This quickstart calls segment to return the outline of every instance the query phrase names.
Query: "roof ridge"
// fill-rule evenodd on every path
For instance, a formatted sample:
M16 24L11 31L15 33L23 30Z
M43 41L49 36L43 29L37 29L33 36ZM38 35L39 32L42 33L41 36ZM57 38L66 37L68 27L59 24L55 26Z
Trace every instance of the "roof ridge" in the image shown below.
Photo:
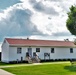
M55 46L62 47L62 46L66 47L70 47L73 46L71 47L76 46L73 42L69 41L65 41L57 40L46 40L32 39L28 39L14 38L6 38L7 42L11 45L19 45L32 46Z
M55 42L53 41L57 42L55 41L60 42L72 42L74 41L70 41L58 40L48 40L36 39L30 39L18 38L5 38L6 40L10 39L11 40L25 40L36 41L51 41Z

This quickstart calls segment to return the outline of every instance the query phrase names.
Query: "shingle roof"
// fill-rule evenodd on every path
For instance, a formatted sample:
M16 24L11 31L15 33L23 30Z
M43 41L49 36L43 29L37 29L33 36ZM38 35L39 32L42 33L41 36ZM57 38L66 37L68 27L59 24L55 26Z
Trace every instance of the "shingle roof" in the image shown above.
M75 47L75 44L73 42L69 41L62 41L48 40L39 40L25 39L18 39L10 38L6 38L7 42L11 45L14 46L12 45L16 46L15 45L19 46L17 45L21 46L19 45L24 46L45 46L58 47Z

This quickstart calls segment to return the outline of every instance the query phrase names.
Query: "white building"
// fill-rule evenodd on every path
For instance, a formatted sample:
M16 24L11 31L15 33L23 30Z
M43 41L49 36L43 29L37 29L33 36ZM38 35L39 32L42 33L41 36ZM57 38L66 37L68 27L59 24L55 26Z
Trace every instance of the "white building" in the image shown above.
M73 42L69 41L60 41L46 40L39 40L25 39L17 39L8 38L4 39L4 41L2 45L2 62L6 62L17 61L18 60L19 61L23 60L26 61L26 56L29 54L30 57L32 58L37 54L40 59L43 60L59 59L76 59L76 46Z

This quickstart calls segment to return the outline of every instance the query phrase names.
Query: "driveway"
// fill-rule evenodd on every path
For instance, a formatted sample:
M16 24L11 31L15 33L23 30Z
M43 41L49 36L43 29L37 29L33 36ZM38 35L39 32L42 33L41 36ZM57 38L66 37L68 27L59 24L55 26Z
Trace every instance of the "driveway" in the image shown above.
M4 70L0 69L0 75L16 75L11 73L10 73Z

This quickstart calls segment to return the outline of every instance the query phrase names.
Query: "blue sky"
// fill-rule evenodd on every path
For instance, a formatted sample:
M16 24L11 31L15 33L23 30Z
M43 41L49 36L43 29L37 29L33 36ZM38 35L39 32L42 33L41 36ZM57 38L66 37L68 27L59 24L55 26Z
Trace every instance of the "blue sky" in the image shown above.
M8 37L17 38L26 38L28 37L32 39L45 39L49 40L47 39L62 40L67 39L67 38L72 40L72 39L76 38L73 35L72 36L68 30L67 31L66 25L66 21L68 17L67 13L69 12L69 7L70 9L71 5L75 5L76 1L76 0L69 0L71 1L67 0L0 0L0 42L3 43L1 42L5 39L4 38Z
M0 9L2 9L2 10L7 8L15 4L20 2L20 0L0 0Z

